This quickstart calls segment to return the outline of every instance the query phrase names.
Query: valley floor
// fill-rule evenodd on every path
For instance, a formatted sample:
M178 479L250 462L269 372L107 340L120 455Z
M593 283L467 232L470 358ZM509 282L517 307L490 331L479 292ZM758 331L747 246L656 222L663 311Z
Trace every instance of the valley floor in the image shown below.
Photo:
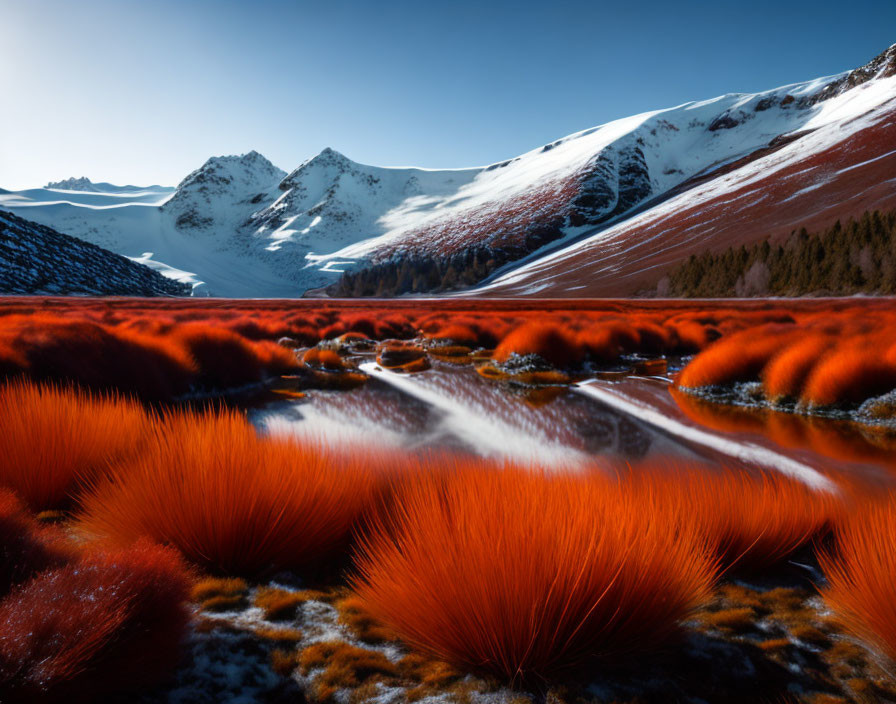
M864 544L855 536L889 515L896 475L894 300L705 301L259 301L9 298L0 301L0 408L0 519L39 523L28 540L53 546L78 537L55 561L120 566L123 557L104 558L106 546L147 552L146 538L189 564L186 608L183 656L167 680L113 695L144 703L309 701L324 704L580 704L664 702L896 702L890 647L896 631L873 605L893 603L887 562L896 550L896 524ZM33 583L51 592L56 567L39 566L33 581L0 594L0 671L0 690L33 671L34 687L103 687L109 650L72 670L51 665L78 649L38 656L66 636L64 619L50 622L62 635L27 646L38 627L19 625ZM849 593L862 594L867 608L844 607L843 573L853 569ZM586 659L567 654L585 630ZM484 643L494 655L479 659L465 652ZM109 638L138 639L151 625ZM9 512L13 489L26 506ZM600 609L606 593L619 605Z

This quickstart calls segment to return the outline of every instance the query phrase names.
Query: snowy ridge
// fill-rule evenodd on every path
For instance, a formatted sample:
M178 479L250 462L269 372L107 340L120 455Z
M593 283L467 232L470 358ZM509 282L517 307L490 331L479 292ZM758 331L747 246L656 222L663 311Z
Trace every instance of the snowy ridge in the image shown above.
M881 157L877 168L889 168L887 135L878 131L896 95L896 46L861 69L755 94L731 94L617 120L567 136L509 160L484 167L449 170L364 166L328 148L287 174L257 153L213 158L185 178L176 189L119 187L72 178L40 189L0 193L0 206L140 261L194 286L194 293L228 296L293 296L338 282L341 273L390 262L449 259L472 251L487 252L492 275L484 291L494 294L612 295L591 285L597 277L609 285L623 277L627 294L656 280L674 259L717 240L717 229L732 220L743 199L782 206L763 227L821 214L819 207L806 205L808 193L851 207L873 178L861 162ZM665 223L683 209L693 211L687 224L671 226L676 245L663 248ZM810 162L840 148L838 167L848 179ZM843 147L848 141L876 131L863 150ZM767 180L775 174L793 187L780 197L781 184ZM830 206L823 214L832 221L842 214ZM886 203L890 192L875 192L875 202ZM804 162L807 176L790 175Z
M838 218L860 214L864 208L896 207L896 180L882 176L893 172L896 161L896 148L896 130L892 129L896 112L896 51L890 50L894 60L868 80L841 91L853 73L844 74L803 94L803 107L798 107L800 122L781 125L777 148L756 151L757 158L734 162L735 168L719 168L717 176L701 180L691 188L670 192L670 198L559 250L510 268L480 290L489 295L630 295L659 280L668 266L709 245L722 247L787 232L803 225L829 226ZM742 105L737 108L736 119L741 120L749 114ZM597 289L599 280L610 286ZM823 100L816 100L820 94L830 95ZM786 94L797 96L791 87Z
M45 189L82 192L90 192L110 194L118 193L125 194L131 194L147 191L160 192L158 191L173 192L173 188L156 185L146 187L132 186L134 185L117 186L107 182L101 182L95 183L86 177L70 178L46 184Z
M0 194L0 207L6 207L22 216L126 256L176 281L191 285L194 295L295 297L301 295L302 289L267 264L247 255L247 243L238 237L242 224L258 205L248 202L260 192L273 199L277 183L286 174L253 151L242 157L214 157L185 178L178 188L142 188L125 194L116 186L109 191L66 191L54 189L30 189Z

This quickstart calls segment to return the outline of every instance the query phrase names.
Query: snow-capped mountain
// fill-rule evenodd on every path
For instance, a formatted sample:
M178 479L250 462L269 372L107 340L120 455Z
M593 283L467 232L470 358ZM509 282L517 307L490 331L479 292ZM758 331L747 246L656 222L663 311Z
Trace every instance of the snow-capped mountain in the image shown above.
M270 265L246 253L246 243L237 236L245 230L239 226L257 206L245 202L250 194L274 188L283 174L257 154L209 159L202 167L185 178L178 188L147 188L121 194L116 186L109 192L32 189L0 193L0 206L13 210L19 215L124 255L171 278L191 286L194 294L242 297L268 296L285 297L301 295L303 289L285 277L278 275Z
M162 211L173 218L175 227L184 232L206 231L213 230L232 232L247 220L261 203L267 202L286 174L257 152L252 151L242 156L212 157L181 181L171 198L163 204Z
M64 235L44 226L25 220L5 211L0 211L0 294L40 294L57 295L70 294L152 296L189 296L190 288L124 257L78 239Z
M130 194L146 191L160 191L173 192L175 188L164 187L157 185L146 187L133 186L133 185L118 186L105 182L101 182L95 183L86 177L70 177L70 178L54 182L50 182L43 188L53 190L101 193L109 194L114 193Z
M448 170L429 170L414 168L389 168L364 166L327 147L318 155L302 164L278 184L278 196L272 203L254 213L249 221L253 236L264 242L266 252L278 253L279 258L292 255L299 267L308 267L304 277L311 285L331 283L345 257L351 264L360 257L350 249L361 241L376 241L393 233L403 219L418 220L430 209L474 180L480 169Z
M194 285L196 293L231 296L294 296L322 286L344 296L446 290L488 279L481 291L495 295L628 295L656 285L668 268L695 251L755 240L803 226L823 226L871 207L896 207L896 45L861 69L755 94L733 94L630 117L579 132L500 163L471 169L443 170L365 166L327 148L287 175L259 154L211 158L173 190L149 188L126 193L109 186L97 193L79 180L51 184L54 188L0 193L0 206L126 255Z
M538 295L551 297L626 296L644 292L664 293L664 274L691 254L756 242L768 237L779 241L801 226L815 231L868 210L896 208L896 44L862 68L827 79L786 87L756 96L742 95L707 127L709 143L720 133L738 135L762 125L765 134L751 148L691 175L679 185L663 191L620 218L577 237L567 237L551 248L505 267L475 293L492 296ZM673 110L687 112L704 104L694 104ZM694 148L702 151L707 141L702 138ZM709 103L726 103L729 96Z

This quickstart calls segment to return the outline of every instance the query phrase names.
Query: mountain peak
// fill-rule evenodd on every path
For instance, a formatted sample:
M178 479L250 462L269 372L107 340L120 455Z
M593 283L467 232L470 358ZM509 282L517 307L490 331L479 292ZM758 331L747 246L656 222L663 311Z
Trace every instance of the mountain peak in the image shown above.
M320 164L327 165L340 164L340 165L354 163L341 153L329 147L325 147L320 153L305 162L305 164L319 163Z
M78 191L84 191L91 190L94 184L86 177L71 177L66 179L54 182L48 182L44 188L52 189Z
M178 187L183 185L200 174L218 171L243 168L273 173L278 172L284 173L265 157L255 150L241 155L226 155L209 157L200 168L194 171L185 178Z
M186 189L216 184L222 186L238 181L245 183L262 182L278 181L287 174L277 167L257 151L253 150L245 154L239 155L214 156L207 159L203 165L186 176L177 186L178 191Z
M322 151L302 163L282 180L279 186L280 191L285 191L291 188L299 182L304 173L322 172L326 173L331 171L339 173L351 170L356 164L341 153L329 147L325 147Z
M176 224L180 228L209 229L223 220L237 220L249 214L243 212L243 205L250 209L264 193L275 187L287 174L255 150L245 154L210 157L202 166L185 177L178 186L175 195L163 205L163 210L174 215Z

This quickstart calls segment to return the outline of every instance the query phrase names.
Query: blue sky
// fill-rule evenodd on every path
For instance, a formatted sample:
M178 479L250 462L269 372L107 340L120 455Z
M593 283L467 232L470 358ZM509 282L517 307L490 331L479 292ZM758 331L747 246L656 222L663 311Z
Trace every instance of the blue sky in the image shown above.
M405 1L231 2L224 0L0 0L0 187L20 188L74 175L115 182L173 184L212 155L258 150L287 171L328 145L365 164L467 167L503 160L569 133L617 118L735 91L754 92L859 66L896 40L896 4L893 0L685 2L653 1L449 2Z

